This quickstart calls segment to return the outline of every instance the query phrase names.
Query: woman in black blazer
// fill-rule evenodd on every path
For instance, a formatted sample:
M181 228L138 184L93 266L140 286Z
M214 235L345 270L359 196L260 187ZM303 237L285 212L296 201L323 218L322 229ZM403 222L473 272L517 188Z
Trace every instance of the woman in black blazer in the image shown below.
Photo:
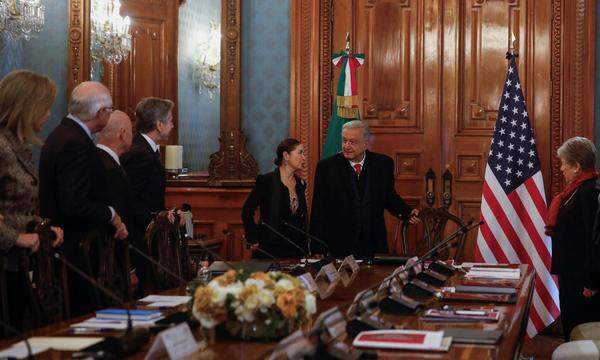
M565 340L569 340L571 331L576 325L587 322L600 320L600 297L597 293L600 287L599 245L594 240L593 232L595 216L598 208L598 190L596 186L597 173L595 169L595 145L589 140L582 137L574 137L566 141L557 151L566 185L565 189L553 199L549 208L546 221L546 234L552 236L552 254L551 273L558 275L559 295L561 318Z
M292 228L293 226L306 231L308 223L307 209L305 195L306 183L298 176L304 166L305 160L304 149L301 143L295 139L285 139L278 145L274 162L277 167L274 171L258 176L254 187L243 206L242 217L247 242L252 245L254 259L268 257L257 249L263 250L276 257L283 258L296 258L303 257L307 251L306 235ZM256 224L255 219L255 210L260 207L260 221L271 226L301 248L302 252L264 225Z

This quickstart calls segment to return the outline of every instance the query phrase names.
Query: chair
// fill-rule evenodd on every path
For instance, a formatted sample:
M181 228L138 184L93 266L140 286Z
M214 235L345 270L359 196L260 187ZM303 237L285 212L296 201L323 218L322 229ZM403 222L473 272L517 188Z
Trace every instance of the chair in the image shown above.
M443 206L438 208L427 207L420 212L420 216L423 228L423 235L422 242L418 243L414 253L424 253L444 240L445 230L449 222L454 223L457 228L466 225L461 219L450 213L446 207ZM395 233L393 249L397 248L398 235L401 234L402 240L402 247L403 255L409 255L408 246L408 227L410 224L408 220L399 220ZM463 233L457 237L456 246L456 250L451 257L448 249L439 252L438 257L442 259L453 259L459 263L462 258L462 254L467 234Z
M588 322L590 323L585 323L575 326L572 330L570 334L570 338L572 341L581 340L600 340L600 322Z
M149 253L154 259L174 273L185 279L190 279L188 242L185 236L183 236L177 221L173 225L168 221L168 211L162 211L156 215L146 230L145 239ZM155 281L155 290L160 291L179 286L180 282L156 266L153 266L153 273Z
M596 360L600 358L600 340L580 340L564 343L562 344L555 349L552 355L552 360Z
M61 321L70 318L70 308L67 281L67 269L63 263L55 259L52 255L52 234L49 221L45 220L36 226L35 231L39 234L40 240L39 250L30 257L31 261L32 277L31 285L36 311L34 325L49 324Z
M83 269L102 285L110 290L120 297L125 301L131 298L132 291L130 282L129 271L129 256L127 248L123 242L114 238L107 227L101 227L93 230L89 233L81 240L80 245L81 252L83 256ZM116 305L113 299L107 298L104 294L100 293L98 289L94 288L96 305L98 307Z

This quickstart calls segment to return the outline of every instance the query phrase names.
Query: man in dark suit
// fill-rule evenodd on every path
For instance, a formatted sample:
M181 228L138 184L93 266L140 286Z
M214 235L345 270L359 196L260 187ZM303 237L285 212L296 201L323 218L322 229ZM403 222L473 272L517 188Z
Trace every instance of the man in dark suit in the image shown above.
M147 250L144 240L145 231L152 219L152 213L160 212L165 209L165 171L160 159L159 141L167 140L173 127L172 114L173 102L167 99L151 98L144 98L137 105L135 114L137 132L133 139L131 149L121 156L121 162L127 174L131 188L132 200L130 218L132 236L130 237L135 246L143 250ZM140 283L136 296L140 296L150 271L150 269L146 261L139 256L134 256L132 260L135 266ZM170 212L169 217L173 223L174 215Z
M417 222L418 210L410 207L397 194L394 187L394 167L393 160L385 155L367 151L369 133L367 125L359 120L345 123L342 132L342 152L320 161L317 166L315 177L311 219L311 233L329 244L331 254L339 258L352 254L357 258L366 259L372 258L375 252L387 252L387 241L384 214L384 208L395 216L409 219L412 224Z
M126 238L127 230L118 213L107 202L103 167L97 155L92 135L104 128L112 110L112 101L108 89L102 84L95 82L83 82L73 89L69 103L69 115L49 134L41 151L39 175L40 179L39 195L41 216L51 219L55 225L64 228L64 242L62 247L65 257L81 267L82 264L79 244L83 236L99 227L114 226L116 238ZM89 305L93 303L85 295L91 295L89 285L76 274L70 273L70 286L72 313L78 315L92 310Z
M119 213L123 222L128 228L132 228L130 219L131 195L129 181L125 172L120 163L120 156L131 148L132 140L132 125L129 116L123 112L117 110L112 113L108 122L104 128L98 135L97 153L101 161L105 171L105 181L109 185L107 189L107 200L109 205L114 207L117 213ZM117 243L116 251L117 269L122 272L122 279L127 282L131 281L132 287L138 283L133 271L130 277L129 270L124 268L129 262L124 243ZM126 292L122 294L125 299L131 295ZM119 288L124 287L125 284L119 284Z

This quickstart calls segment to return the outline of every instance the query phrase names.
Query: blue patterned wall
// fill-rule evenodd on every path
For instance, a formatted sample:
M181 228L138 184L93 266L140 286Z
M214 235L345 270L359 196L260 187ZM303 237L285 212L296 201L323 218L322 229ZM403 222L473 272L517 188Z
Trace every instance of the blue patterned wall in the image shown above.
M193 170L207 170L209 155L219 149L219 143L218 139L220 126L220 100L218 92L211 102L206 93L199 94L192 78L192 66L194 59L199 55L196 51L199 39L199 35L208 33L210 20L220 24L221 8L221 0L189 0L180 7L179 14L178 65L178 97L179 105L178 109L179 123L179 143L184 146L183 166Z
M242 114L242 129L249 138L248 145L249 152L256 158L261 173L271 171L274 167L272 160L275 156L275 149L279 142L289 136L290 62L290 0L267 1L263 0L243 0L242 5L242 78L241 82Z
M66 113L67 105L67 57L67 0L41 0L46 9L44 30L36 37L32 38L29 42L25 41L18 43L2 41L0 53L0 78L15 69L23 68L31 70L47 75L57 84L57 96L52 111L52 115L44 127L40 135L42 140L57 125ZM34 152L34 157L36 161L39 156L39 147Z

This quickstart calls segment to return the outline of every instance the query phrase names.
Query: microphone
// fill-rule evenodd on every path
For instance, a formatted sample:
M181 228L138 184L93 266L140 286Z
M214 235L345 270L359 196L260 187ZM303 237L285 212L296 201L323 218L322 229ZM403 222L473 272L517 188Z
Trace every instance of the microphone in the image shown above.
M288 221L283 221L283 224L288 227L293 229L308 237L309 238L308 242L309 256L310 254L311 248L310 243L310 239L314 240L315 241L326 248L327 253L329 256L330 250L328 244L322 240L306 231L294 225L287 222Z
M197 243L202 249L202 250L207 252L212 256L218 260L222 262L228 267L233 270L237 270L236 269L232 264L227 261L217 253L211 250L207 247L201 244L202 243Z
M305 258L307 257L307 253L299 246L290 239L282 234L272 226L267 223L263 221L259 221L259 225L263 225L269 229L272 232L277 235L291 245L297 249L302 253Z
M128 248L134 250L138 254L151 263L155 265L185 286L187 285L187 281L180 276L176 274L166 267L159 262L154 259L138 248L133 245L127 240L121 240L126 243Z
M21 340L23 340L26 346L27 350L27 358L29 359L33 359L33 356L31 347L29 342L28 339L22 336L21 332L6 322L0 320L0 325L1 325L6 329L14 334Z
M276 260L277 258L273 255L265 250L261 249L259 244L259 246L254 250L256 250L270 258ZM244 236L243 239L244 242L246 246L246 249L250 249L252 245L253 244L250 244Z
M112 337L107 338L101 343L93 347L99 351L104 349L121 356L131 354L139 350L149 339L149 333L147 329L140 328L133 331L132 319L129 307L120 297L87 274L59 253L53 251L53 258L59 260L69 268L102 292L108 297L117 302L126 309L127 317L127 327L126 334L119 339Z

